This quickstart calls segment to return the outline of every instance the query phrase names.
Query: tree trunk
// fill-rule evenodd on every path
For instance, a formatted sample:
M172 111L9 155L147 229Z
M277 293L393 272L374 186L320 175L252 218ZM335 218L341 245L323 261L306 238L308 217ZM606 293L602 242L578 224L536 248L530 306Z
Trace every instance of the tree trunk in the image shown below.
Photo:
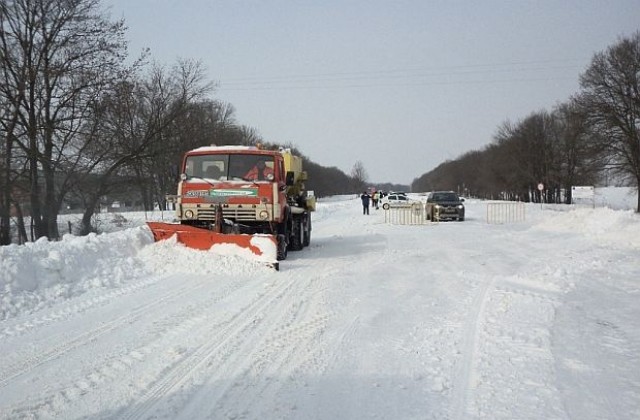
M638 176L636 184L637 200L637 202L636 213L640 213L640 176Z
M2 195L0 203L0 246L5 245L11 244L10 219L10 188L11 188L9 183L3 183L1 193Z
M48 234L48 238L51 240L56 240L60 239L59 231L57 223L57 218L59 210L55 194L54 172L48 164L47 165L43 165L44 169L43 171L45 184L45 195L44 218L43 222L45 223Z
M37 239L44 236L47 236L46 226L43 222L42 217L42 211L40 203L40 195L39 178L37 164L37 159L30 159L31 168L30 169L30 184L31 190L30 194L31 214L31 223L33 230L32 235Z
M12 187L11 178L11 171L12 149L11 134L7 133L4 152L5 156L5 160L3 164L3 169L2 178L0 182L1 189L0 194L0 245L9 245L11 242L10 226L11 192Z
M98 204L99 199L99 195L96 194L91 197L86 207L81 220L81 225L79 234L83 236L95 231L97 230L91 225L91 220L94 214L95 214L95 210Z
M22 244L26 243L28 239L27 235L26 228L24 221L24 216L20 204L14 201L14 207L16 210L18 230L18 244Z

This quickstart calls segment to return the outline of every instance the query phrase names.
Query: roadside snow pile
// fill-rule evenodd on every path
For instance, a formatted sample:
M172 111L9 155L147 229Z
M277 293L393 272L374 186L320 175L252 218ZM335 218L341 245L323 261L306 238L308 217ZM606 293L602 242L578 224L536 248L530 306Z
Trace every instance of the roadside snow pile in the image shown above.
M548 231L578 233L602 245L607 245L616 248L625 248L640 249L640 215L631 210L622 211L605 208L590 209L586 208L580 208L569 211L563 212L546 211L540 222L532 228Z
M635 188L627 187L599 187L595 189L595 195L594 199L596 207L608 207L617 210L628 210L636 208L638 201L638 192ZM590 200L584 200L586 204Z
M135 257L139 250L154 241L147 229L141 227L111 234L93 234L83 237L65 235L62 241L50 242L45 238L21 246L15 245L0 247L0 319L5 319L19 312L30 312L51 304L61 299L68 299L94 288L105 287L115 287L145 272L144 265Z
M65 235L62 241L50 242L45 238L21 246L15 245L0 247L0 321L25 313L29 313L48 307L64 299L69 299L99 288L113 288L122 287L138 279L151 276L160 277L180 273L199 275L209 275L214 279L216 274L249 275L253 273L275 271L263 263L247 261L242 254L246 249L238 249L235 255L227 249L224 256L218 255L212 251L199 251L190 249L171 240L154 243L148 227L142 226L106 234L93 234L83 237Z

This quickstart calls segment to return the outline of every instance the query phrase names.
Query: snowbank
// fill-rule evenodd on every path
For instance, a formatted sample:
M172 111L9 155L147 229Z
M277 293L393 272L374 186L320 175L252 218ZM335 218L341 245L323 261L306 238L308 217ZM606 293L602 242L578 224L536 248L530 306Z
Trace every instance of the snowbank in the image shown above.
M12 245L0 248L0 320L48 307L62 300L72 298L98 288L116 288L153 274L157 277L180 273L209 274L213 277L218 273L231 274L242 274L272 270L261 263L248 261L243 254L249 251L229 246L221 251L196 251L185 247L171 240L154 243L150 230L145 225L111 233L78 237L66 234L60 242L51 242L44 238L24 246Z
M541 221L536 224L533 228L547 231L580 233L590 240L617 248L623 247L625 248L640 249L640 216L632 210L615 210L608 208L579 208L564 212L545 211Z

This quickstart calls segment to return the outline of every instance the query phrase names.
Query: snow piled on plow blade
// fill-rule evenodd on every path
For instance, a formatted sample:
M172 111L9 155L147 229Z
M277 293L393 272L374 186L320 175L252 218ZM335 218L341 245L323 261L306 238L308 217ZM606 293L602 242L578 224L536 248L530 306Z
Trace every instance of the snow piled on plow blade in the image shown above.
M223 256L236 256L246 259L265 263L278 269L279 265L277 261L277 241L274 235L258 234L253 235L241 234L224 234L186 225L156 222L147 222L153 234L155 242L172 238L190 248L206 251Z
M218 255L231 256L240 256L248 259L272 263L277 262L277 244L274 236L258 234L254 235L232 235L218 234L224 237L225 242L213 244L209 251ZM243 237L241 243L245 243L246 236L249 238L250 248L245 247L237 242L239 236ZM259 250L259 252L254 252L254 250Z

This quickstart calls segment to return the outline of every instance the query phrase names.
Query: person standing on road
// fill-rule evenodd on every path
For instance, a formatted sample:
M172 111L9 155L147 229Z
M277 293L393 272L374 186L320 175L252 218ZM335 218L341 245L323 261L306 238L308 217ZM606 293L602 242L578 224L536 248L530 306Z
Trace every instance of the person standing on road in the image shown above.
M379 205L380 195L378 191L375 191L373 195L373 206L377 209L375 210L379 209Z
M363 215L369 215L369 211L370 195L366 192L368 191L364 191L362 195L360 197L362 201L363 211Z

